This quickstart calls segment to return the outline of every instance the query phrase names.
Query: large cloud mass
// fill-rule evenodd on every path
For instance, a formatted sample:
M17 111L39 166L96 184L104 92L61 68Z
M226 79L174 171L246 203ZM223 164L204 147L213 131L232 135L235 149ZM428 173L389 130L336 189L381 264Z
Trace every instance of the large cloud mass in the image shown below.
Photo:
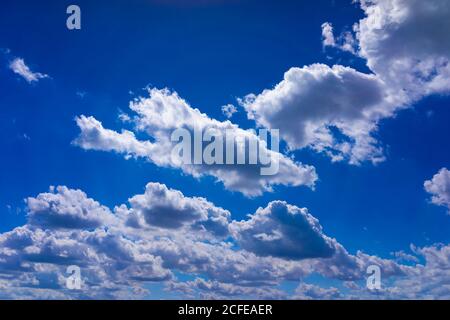
M188 296L205 297L226 297L285 298L289 295L280 289L279 284L283 281L297 281L314 272L329 278L356 281L364 279L366 266L370 264L381 265L386 277L407 275L411 272L409 267L399 265L395 262L364 254L351 255L337 242L324 234L318 220L303 209L278 201L272 202L243 221L230 221L230 213L201 198L190 198L159 183L149 183L144 193L130 198L129 203L118 206L112 211L87 196L84 192L63 187L51 188L49 192L27 199L28 223L0 235L0 281L2 298L24 297L35 298L125 298L149 296L145 286L155 282L163 282L169 290ZM68 290L65 283L67 275L66 270L69 265L80 266L82 274L82 286L80 290ZM199 277L193 282L181 282L175 275L179 272Z
M424 95L435 93L447 93L450 88L450 68L448 64L450 56L450 40L447 33L450 27L450 7L447 0L431 0L427 1L415 0L361 0L361 7L367 16L360 21L357 30L357 37L359 41L360 55L367 59L367 64L372 71L400 92L405 90L412 100L417 99Z
M23 78L29 83L37 82L41 79L47 78L50 77L46 74L31 71L29 67L25 64L25 61L21 58L15 58L9 65L9 67L14 73L19 75Z

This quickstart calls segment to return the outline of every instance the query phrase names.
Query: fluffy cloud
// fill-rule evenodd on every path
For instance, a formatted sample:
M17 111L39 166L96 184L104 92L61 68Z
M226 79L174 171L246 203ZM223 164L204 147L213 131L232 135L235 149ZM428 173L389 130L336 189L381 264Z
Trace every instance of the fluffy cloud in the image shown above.
M124 130L120 133L108 129L104 129L101 123L92 117L81 116L76 118L76 122L82 133L82 135L75 140L74 143L88 150L93 149L103 151L114 151L120 153L125 154L127 158L134 157L146 157L153 153L154 146L148 141L141 141L137 140L133 132L126 130Z
M432 179L424 182L424 187L426 191L432 195L431 202L439 206L446 206L450 213L450 171L443 167L438 173L434 175Z
M450 245L433 245L422 248L413 248L416 254L422 257L424 264L418 264L412 270L409 277L396 281L392 287L388 291L391 296L400 296L404 299L450 299L450 271L449 267L450 261Z
M32 72L29 67L25 64L24 60L20 58L16 58L9 64L9 68L15 73L19 75L25 79L28 83L36 82L40 80L41 79L48 78L48 75L42 73L36 72Z
M335 46L335 40L333 32L333 28L331 23L326 22L322 24L322 31L323 45L326 46Z
M323 234L322 229L318 220L308 213L306 208L300 208L293 206L281 201L275 201L270 203L266 208L259 208L254 215L251 215L247 221L235 222L231 225L232 234L242 248L262 256L272 256L289 259L322 258L326 258L331 257L334 253L334 241Z
M334 47L344 51L347 51L354 54L355 52L356 41L352 33L347 31L342 34L336 39L333 32L333 27L331 23L327 22L322 24L322 42L324 47Z
M398 261L412 262L419 263L419 259L415 256L404 252L402 249L401 251L399 251L391 253Z
M398 278L393 278L393 281L384 278L384 271L382 267L382 286L381 290L371 291L363 287L352 286L351 290L345 296L345 298L358 299L430 299L435 300L439 299L448 300L450 297L450 286L449 281L450 275L449 271L450 257L450 245L439 244L421 248L418 248L412 245L411 248L414 254L415 260L420 260L424 263L417 263L406 270L406 276Z
M231 118L235 112L236 113L238 111L236 107L235 106L231 104L228 104L221 107L222 112L227 118Z
M230 213L201 198L190 198L161 184L150 183L143 194L131 197L128 204L119 205L112 211L87 196L84 192L63 187L51 188L50 192L27 199L28 220L26 224L11 231L0 234L0 284L2 291L0 297L59 298L124 298L149 296L143 285L154 282L164 282L169 289L179 291L190 287L194 292L186 290L185 294L205 298L245 298L283 298L288 296L278 287L282 281L297 281L315 272L329 278L355 281L364 279L366 265L375 263L383 267L386 277L404 275L408 270L390 261L362 254L350 255L340 244L324 235L318 221L305 210L278 201L271 203L264 209L260 209L246 221L229 221ZM82 269L82 290L68 290L65 285L66 269L68 265L77 265ZM179 272L198 277L196 281L184 283L177 280L174 274ZM281 253L277 253L272 241L277 242ZM275 235L270 234L269 226L276 228ZM232 229L231 236L226 237L228 228Z
M116 232L98 229L91 231L74 230L70 231L42 229L26 225L0 235L0 278L7 280L8 289L13 291L14 287L21 288L36 288L35 296L42 298L39 291L44 288L51 289L67 297L107 297L112 298L119 291L133 287L146 281L159 281L168 280L173 277L170 271L162 267L161 259L142 251L139 245L132 242ZM78 291L67 290L65 281L67 276L66 269L70 265L78 265L82 270L83 288ZM9 281L12 276L15 280Z
M271 190L276 185L298 186L303 185L313 187L317 177L314 167L296 162L280 153L268 149L266 143L258 138L255 133L250 130L244 130L229 121L221 122L211 118L190 106L174 92L167 90L150 89L148 98L141 98L130 103L130 109L137 114L132 120L137 130L146 133L155 141L138 141L133 133L125 130L120 133L104 128L100 122L91 117L80 116L76 120L81 132L79 137L73 142L83 148L89 150L113 151L124 154L128 157L143 157L159 166L177 168L186 173L198 178L209 174L222 182L227 189L241 192L248 196L256 196ZM196 131L213 130L225 136L225 132L230 133L235 140L257 141L259 145L259 153L267 155L279 165L278 173L271 175L261 175L261 165L253 165L189 164L177 161L172 156L172 150L176 144L170 140L172 132L179 128L184 128L192 132Z
M365 74L350 68L337 65L331 68L323 65L314 65L291 69L285 73L284 79L272 89L268 89L259 94L250 94L241 101L251 119L255 119L259 126L271 128L283 128L281 134L292 149L310 147L316 151L326 153L334 161L346 160L353 165L367 160L376 163L384 160L383 151L379 143L373 134L377 131L380 120L392 117L400 110L410 106L426 95L435 94L447 94L450 89L450 43L446 32L449 28L450 9L446 0L421 1L417 0L360 0L361 7L366 16L353 26L353 34L347 31L336 39L331 23L323 23L322 28L323 44L352 52L365 59L372 73Z
M66 187L57 187L56 190L52 186L49 193L44 193L40 194L35 198L27 198L28 216L29 224L35 226L45 226L50 228L83 229L87 229L96 228L105 224L111 224L112 216L108 208L102 206L97 202L88 198L85 193L79 190L71 190Z
M359 55L367 60L367 65L371 70L396 90L406 91L411 100L415 100L429 94L436 93L447 93L450 88L450 67L448 63L450 56L450 41L446 31L450 28L450 8L446 0L432 0L428 1L412 0L361 0L361 7L366 15L364 19L360 20L356 28L360 48Z
M84 192L63 187L51 188L50 192L27 199L28 223L0 235L0 298L39 298L54 299L77 298L100 298L104 299L148 297L150 293L142 286L154 282L164 282L167 290L195 298L236 298L281 299L289 296L279 285L285 281L300 281L312 273L344 283L345 291L302 283L292 297L297 299L398 298L444 298L450 296L449 288L446 284L449 277L450 253L449 246L439 245L422 248L410 247L417 259L409 259L414 265L402 265L397 262L363 253L349 254L341 244L325 235L318 221L305 210L277 200L258 210L245 221L229 221L229 212L201 198L190 198L161 184L150 183L143 194L131 197L128 205L122 204L112 211L87 196ZM374 295L363 286L368 265L379 265L382 271L383 289ZM82 270L82 290L66 290L66 267L77 264ZM145 215L168 215L166 223L156 225L145 220ZM197 280L182 282L174 275L179 272L195 276ZM226 227L231 228L231 235L225 242L217 230ZM181 224L176 224L170 219L179 219ZM161 203L165 207L156 212ZM274 242L279 249L275 251Z
M308 284L300 284L292 298L297 299L402 299L421 299L446 300L450 298L449 270L450 260L450 245L439 244L420 248L411 245L412 254L403 252L399 255L401 259L405 259L414 264L408 267L396 264L392 261L384 260L373 256L369 257L361 253L356 254L359 258L365 261L366 266L372 264L380 266L381 270L381 282L382 286L380 290L367 290L365 281L345 281L341 284L347 289L327 288L316 285ZM389 273L393 271L401 266L403 276L390 278Z
M219 237L223 237L228 235L228 229L229 219L231 215L229 211L217 207L203 198L198 197L190 198L183 195L180 191L169 189L164 184L154 183L149 183L146 187L145 193L141 195L137 195L129 199L132 208L129 212L128 225L134 225L140 227L144 224L163 228L174 229L181 228L187 225L197 231L208 231Z
M316 64L300 68L292 68L284 74L284 79L271 90L265 90L259 95L248 95L242 102L250 118L255 120L259 126L270 128L281 128L280 134L293 150L308 146L320 152L326 152L335 160L341 160L346 156L351 163L357 164L367 159L378 162L383 160L382 152L376 141L369 133L377 128L372 119L383 108L385 101L384 83L375 76L362 73L351 68L340 66L329 67L321 64ZM344 137L340 139L334 136L333 130L339 131Z

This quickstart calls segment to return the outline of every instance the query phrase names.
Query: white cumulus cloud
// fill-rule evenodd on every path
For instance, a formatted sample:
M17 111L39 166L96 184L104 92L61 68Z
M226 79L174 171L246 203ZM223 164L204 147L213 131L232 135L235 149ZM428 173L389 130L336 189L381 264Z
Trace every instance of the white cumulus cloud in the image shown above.
M244 130L229 121L220 122L193 108L175 92L164 89L149 89L149 97L135 100L130 103L130 109L137 114L130 120L134 123L136 131L145 133L154 140L139 141L132 132L124 130L120 133L104 128L100 122L92 117L80 116L75 119L81 131L73 143L87 150L113 151L124 154L128 157L142 157L160 166L180 169L185 173L198 178L207 175L215 177L218 181L222 182L227 189L241 192L248 196L257 196L272 189L275 185L298 186L302 185L312 187L317 179L317 175L314 167L302 164L291 159L278 152L268 149L264 141L260 140L255 133L250 130ZM279 166L278 174L261 176L261 165L251 165L191 164L175 161L172 156L172 150L176 144L171 141L171 135L174 130L183 127L191 132L208 129L217 131L224 136L230 132L235 139L252 140L260 142L259 152L270 156Z
M280 202L274 202L256 212L246 221L230 221L230 213L201 198L185 196L180 192L158 183L150 183L143 194L131 196L128 204L121 204L111 210L90 198L82 191L60 186L27 200L27 223L0 235L0 298L42 298L55 299L78 298L97 298L102 299L148 297L149 293L144 287L151 283L164 283L168 290L196 297L249 298L284 298L288 295L279 287L283 281L295 281L314 273L333 279L358 281L364 279L366 265L375 263L381 266L385 277L404 276L409 269L390 261L359 252L355 255L349 254L340 244L324 235L318 221L303 209ZM68 265L77 265L81 268L82 290L68 290L65 285L66 269ZM175 276L179 272L195 276L197 280L182 282ZM280 252L276 251L271 241L280 244ZM260 226L256 224L256 220L267 220ZM274 226L275 234L270 234L269 226ZM229 228L234 229L229 236L225 234ZM162 220L155 224L155 216ZM254 246L246 242L255 241ZM290 220L293 227L288 226Z

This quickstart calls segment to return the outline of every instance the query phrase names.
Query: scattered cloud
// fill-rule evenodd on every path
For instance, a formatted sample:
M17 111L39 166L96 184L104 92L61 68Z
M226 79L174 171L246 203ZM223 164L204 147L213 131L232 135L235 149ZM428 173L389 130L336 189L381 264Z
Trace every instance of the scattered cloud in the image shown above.
M32 72L28 66L27 66L22 58L16 58L10 63L9 67L13 72L19 75L27 81L28 83L37 82L41 79L47 78L50 77L46 74L41 73L37 72Z
M232 117L234 113L238 112L237 108L232 104L228 104L221 107L222 112L227 118L231 118Z
M322 29L323 45L326 46L335 46L335 39L334 37L332 24L328 22L326 22L321 25Z
M79 190L71 190L66 187L51 187L49 193L41 193L35 198L30 197L26 200L28 211L27 218L30 225L39 227L40 226L50 227L54 229L89 229L96 228L107 222L113 217L108 209L92 199L87 198L86 194Z
M332 23L326 22L322 24L322 42L324 47L332 47L337 48L343 51L347 51L353 54L356 54L355 47L358 45L352 33L347 31L343 33L336 39L333 32L333 28Z
M150 283L164 283L166 290L178 292L187 297L216 298L285 298L289 296L282 286L285 281L301 282L291 297L295 299L351 299L355 298L418 299L450 299L450 244L438 244L419 248L411 246L412 255L401 251L393 253L394 259L387 259L362 252L350 253L337 240L326 235L318 220L307 210L281 201L272 201L241 221L232 220L230 212L201 197L189 197L160 183L148 183L143 193L131 196L127 202L111 209L92 199L83 191L60 186L26 200L26 224L0 234L0 298L41 298L45 299L146 297L150 294L145 287ZM324 153L334 161L346 161L357 166L367 160L375 164L385 160L382 143L375 136L380 120L390 118L429 94L447 94L450 90L450 40L448 36L450 8L447 0L358 0L366 16L353 26L353 32L345 32L335 38L332 23L322 24L323 45L350 52L366 60L371 73L363 73L349 67L318 64L289 69L277 85L258 94L249 94L239 102L259 127L278 129L291 150L307 148ZM105 128L97 119L82 115L75 118L81 134L73 142L83 149L116 152L130 158L143 158L161 167L175 168L194 177L213 176L229 190L239 191L247 196L258 196L277 185L313 187L317 179L314 167L299 163L278 152L274 154L280 160L280 170L277 176L260 176L258 167L189 165L174 163L170 156L173 145L169 135L175 128L229 130L239 137L256 137L253 131L243 129L229 121L218 121L192 107L174 91L150 89L148 97L137 98L129 103L133 116L122 114L121 119L134 129L119 132ZM450 171L444 168L423 184L434 204L450 209ZM8 67L30 83L47 78L46 74L32 72L22 58L15 58ZM65 287L66 267L73 264L82 267L83 286L81 290L71 291ZM366 267L377 264L382 270L382 289L374 292L365 288ZM313 273L343 285L326 287L302 281ZM237 110L232 104L221 108L229 119ZM182 281L176 277L178 273L189 275L192 280ZM137 133L149 136L148 140L137 139Z
M411 246L415 254L423 259L424 263L416 263L415 266L408 268L406 276L398 278L393 278L393 281L386 280L382 275L382 289L371 291L362 286L353 288L346 296L350 299L405 299L448 300L450 297L449 273L450 255L450 245L439 244L421 248Z
M436 205L441 206L446 206L450 214L450 171L443 167L438 173L434 175L432 179L424 182L424 187L426 191L432 195L431 202Z
M401 250L402 251L399 251L391 253L397 260L398 261L411 262L418 263L419 261L419 260L415 255L409 254Z

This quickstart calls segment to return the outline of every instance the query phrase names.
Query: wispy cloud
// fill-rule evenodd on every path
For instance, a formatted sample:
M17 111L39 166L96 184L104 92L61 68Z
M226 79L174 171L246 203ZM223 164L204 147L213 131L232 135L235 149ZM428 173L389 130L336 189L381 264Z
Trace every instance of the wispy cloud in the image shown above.
M22 58L16 58L10 63L9 67L13 72L19 75L25 79L28 83L36 82L40 80L41 79L42 79L50 77L46 74L31 71L29 67L27 66Z
M222 112L227 118L231 118L235 112L236 113L238 111L236 107L235 106L231 104L228 104L221 107Z

